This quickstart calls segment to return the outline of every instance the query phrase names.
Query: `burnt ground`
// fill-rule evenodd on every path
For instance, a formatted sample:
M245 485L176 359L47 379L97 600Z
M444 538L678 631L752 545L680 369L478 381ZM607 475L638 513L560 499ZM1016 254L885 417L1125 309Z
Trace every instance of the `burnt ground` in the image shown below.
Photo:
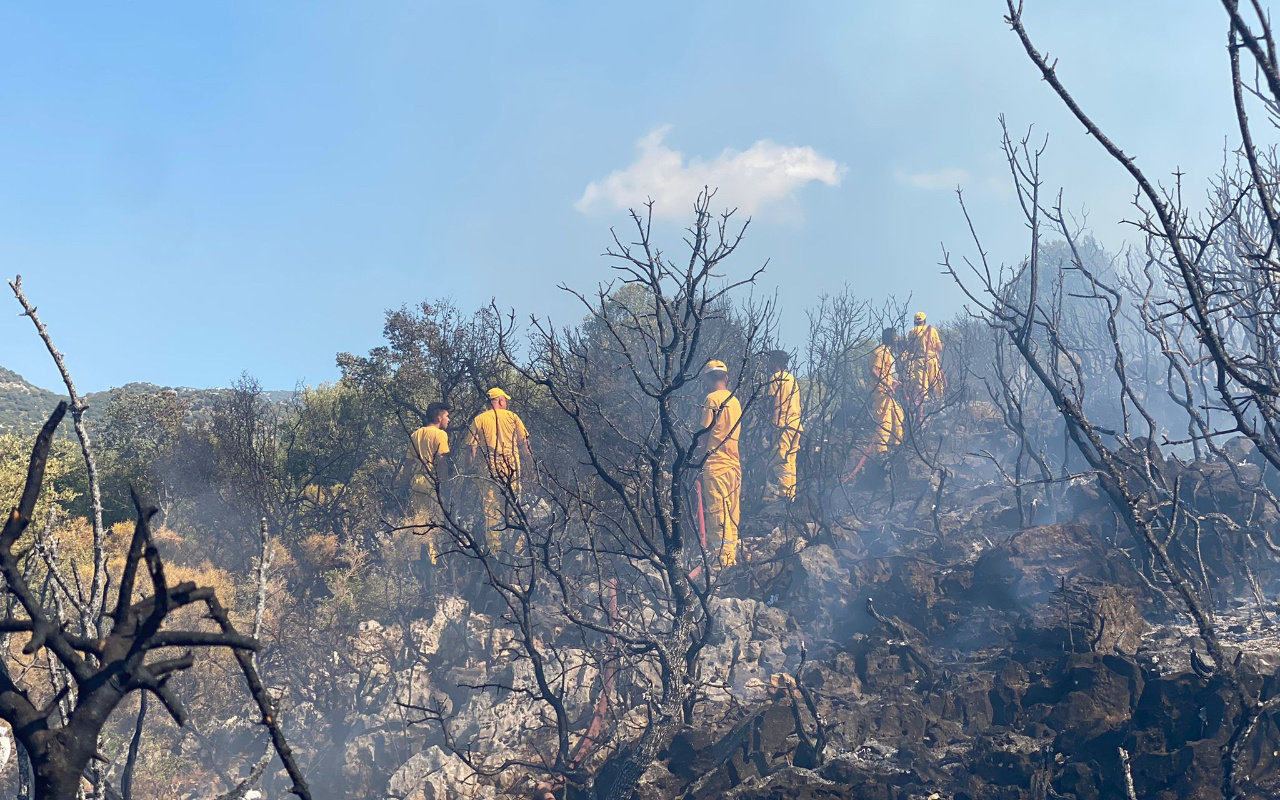
M766 519L747 532L746 545L754 560L727 593L767 598L782 614L756 627L750 639L785 643L787 668L807 688L817 710L817 723L784 675L773 676L758 702L707 703L706 721L682 733L645 778L641 798L833 800L1128 798L1121 750L1126 751L1136 798L1223 798L1225 759L1241 713L1236 694L1208 665L1193 629L1158 579L1088 480L1066 488L1057 513L1065 521L1019 529L1016 511L986 483L952 492L936 528L922 515L872 525L855 521L823 542L820 534L789 539ZM1202 536L1195 566L1209 576L1224 644L1263 701L1279 694L1280 607L1258 602L1232 553L1242 546L1224 530ZM1250 798L1280 797L1280 732L1271 718L1261 720L1234 761L1237 791ZM1256 578L1269 590L1276 582L1273 557L1257 557ZM1221 478L1221 464L1192 465L1205 486ZM818 723L824 727L825 747L815 756ZM799 667L797 639L803 639L807 661ZM927 476L907 476L926 489Z
M1222 798L1228 765L1240 798L1280 798L1280 729L1265 715L1229 760L1241 717L1239 696L1213 667L1172 590L1087 476L1060 484L1017 507L1013 489L990 469L953 474L939 496L935 474L906 460L896 468L873 464L855 485L841 489L844 509L772 506L743 515L745 563L724 573L713 611L717 630L700 658L706 693L695 709L696 724L682 731L640 781L638 800L1028 800L1126 798L1157 800ZM430 618L362 633L372 659L403 640L419 652L422 666L399 676L379 661L368 669L386 672L383 707L347 739L344 770L351 785L388 787L378 796L391 800L526 797L539 777L519 769L480 779L427 726L408 724L398 702L432 698L449 712L456 735L492 762L523 754L547 732L535 705L518 693L483 693L462 687L519 680L522 665L509 659L510 637L491 615L461 597L443 597ZM1188 511L1204 515L1198 530L1169 543L1174 558L1215 615L1215 628L1250 690L1264 701L1280 694L1280 604L1280 561L1267 543L1280 514L1257 494L1264 475L1239 447L1240 462L1165 462L1159 468L1177 472ZM575 708L595 708L600 686L588 654L567 648L567 662L582 663L566 690ZM645 704L633 687L623 716L613 721L613 740L624 746L644 722ZM607 772L609 752L598 752L586 766ZM313 711L297 708L301 731Z

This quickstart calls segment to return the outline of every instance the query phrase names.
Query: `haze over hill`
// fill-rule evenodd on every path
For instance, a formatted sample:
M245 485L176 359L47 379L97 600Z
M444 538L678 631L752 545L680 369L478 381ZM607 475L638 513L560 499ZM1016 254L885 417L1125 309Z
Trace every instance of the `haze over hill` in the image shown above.
M35 433L59 401L68 399L66 395L33 384L15 372L0 365L0 432ZM89 405L88 417L95 419L101 415L111 400L122 394L152 394L165 391L173 391L186 400L192 413L197 414L208 411L218 399L226 394L227 390L222 388L198 389L183 387L166 387L144 382L133 382L101 392L91 392L84 396ZM294 391L265 391L262 396L274 402L286 402L294 396Z

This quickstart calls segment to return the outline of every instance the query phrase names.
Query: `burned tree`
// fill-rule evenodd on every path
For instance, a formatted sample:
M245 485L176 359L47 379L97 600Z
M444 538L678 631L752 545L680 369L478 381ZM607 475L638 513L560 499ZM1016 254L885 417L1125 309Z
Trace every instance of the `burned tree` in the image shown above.
M1239 663L1224 648L1214 614L1212 586L1198 549L1205 528L1242 530L1238 522L1205 506L1188 487L1194 473L1164 456L1160 447L1161 423L1137 390L1120 323L1125 294L1090 270L1078 253L1078 235L1062 210L1060 197L1051 205L1031 198L1040 181L1035 152L1024 140L1016 146L1006 138L1006 148L1020 193L1026 200L1028 223L1034 231L1041 225L1052 226L1074 252L1072 262L1060 268L1084 277L1090 290L1080 296L1104 310L1112 353L1112 386L1120 393L1118 429L1099 423L1090 411L1091 394L1099 390L1096 380L1091 383L1063 319L1060 288L1041 295L1036 287L1063 286L1064 281L1038 275L1039 263L1031 259L1019 266L1033 288L1028 292L1007 291L1010 274L991 270L978 243L979 262L971 265L978 288L972 291L948 255L943 261L991 327L1001 332L1048 396L1065 425L1068 437L1142 552L1137 557L1151 564L1149 588L1162 602L1185 612L1197 629L1213 668L1237 698L1241 709L1235 736L1223 756L1224 792L1235 797L1236 751L1261 715L1271 709L1272 703L1264 703ZM1256 484L1242 488L1261 499L1261 487Z
M708 210L714 193L700 195L686 240L690 253L679 262L665 255L651 238L651 209L631 214L637 241L628 244L616 234L608 254L620 279L591 295L573 292L588 312L585 326L563 330L542 319L531 320L531 360L523 363L514 352L510 317L499 333L507 363L550 404L569 436L535 444L539 466L534 477L524 472L524 495L506 485L509 513L500 548L490 549L487 532L474 530L445 504L444 528L454 549L481 567L517 645L520 682L502 687L522 694L547 719L545 741L526 756L491 764L468 742L458 740L442 707L419 706L424 719L440 724L449 747L480 774L492 775L515 768L557 779L584 796L615 799L629 797L638 779L682 727L695 722L704 687L716 679L700 672L699 657L715 628L717 584L725 571L699 533L695 484L707 455L701 449L709 430L701 427L699 375L708 357L727 360L743 408L751 408L761 389L746 381L767 343L773 308L767 304L740 323L736 353L713 352L707 342L734 338L714 330L727 323L728 298L759 275L714 283L741 242L746 225L732 228L732 211L717 217ZM567 675L594 673L591 699L569 692Z
M272 698L261 680L252 655L260 647L257 638L239 634L213 588L188 581L170 585L152 533L151 520L158 512L130 489L135 528L117 575L110 564L98 466L83 415L89 406L76 390L63 357L24 291L20 275L8 284L58 367L72 402L59 404L40 432L28 463L22 491L0 534L0 572L5 582L4 616L0 623L5 650L0 668L0 717L10 724L19 748L20 790L36 798L77 797L85 780L102 796L130 796L147 703L141 703L118 794L106 778L99 746L109 720L127 696L137 691L156 698L180 727L188 714L170 679L196 665L196 654L229 651L238 664L267 731L270 750L280 757L297 796L310 797L308 787L283 735ZM53 436L68 410L72 415L89 491L92 564L87 586L73 553L61 556L51 532L55 513L33 525L32 514L40 497ZM26 637L21 659L9 649L13 637ZM203 630L189 623L194 613L211 622ZM139 569L150 579L150 595L139 586ZM109 601L114 577L115 603Z
M97 463L84 420L88 405L79 394L63 357L55 345L45 325L23 291L21 274L8 283L23 311L23 315L31 320L62 378L70 400L70 410L77 439L85 465L90 498L93 545L93 571L88 595L79 598L78 608L82 635L101 636L104 632L102 625L103 615L106 605L106 531L103 521L103 509Z
M31 522L31 515L41 490L50 443L67 409L65 402L57 408L36 438L21 499L9 516L0 535L0 572L5 580L5 590L20 610L0 622L0 630L29 636L22 652L33 655L47 649L70 678L70 682L45 698L19 683L6 663L0 671L0 717L10 725L32 761L36 797L45 800L69 800L77 796L91 760L97 756L98 738L110 715L127 695L138 690L155 696L179 726L187 720L183 704L169 684L172 677L193 665L196 648L228 648L234 653L273 744L293 783L291 791L300 798L310 798L308 785L294 760L276 716L275 706L253 664L251 654L259 647L255 639L239 634L213 590L187 582L170 585L151 534L150 519L157 512L134 497L137 520L128 553L116 583L116 600L103 621L108 633L97 638L76 633L28 582L22 561L31 551L15 552ZM178 610L191 606L202 607L216 630L176 629L167 624ZM149 595L136 586L142 569L151 584ZM52 715L70 697L61 725Z
M840 292L820 298L818 305L808 312L809 331L804 363L802 400L807 443L802 459L806 477L797 502L823 529L824 537L831 538L836 532L829 529L841 519L841 512L852 506L850 476L860 473L873 432L871 386L867 376L867 365L884 327L900 327L907 313L905 304L890 300L880 305L854 295L847 287Z
M1280 226L1275 203L1276 151L1257 148L1246 109L1252 96L1275 121L1280 78L1269 20L1256 3L1250 24L1236 1L1224 0L1233 95L1241 141L1233 169L1226 169L1213 186L1206 211L1195 214L1183 199L1181 174L1172 189L1160 189L1087 115L1058 78L1056 67L1034 47L1023 23L1021 4L1007 0L1008 22L1034 64L1075 117L1137 184L1135 202L1145 243L1128 276L1103 276L1081 256L1080 234L1063 211L1062 200L1043 196L1036 149L1004 139L1006 155L1032 238L1032 256L1018 269L1025 284L1020 291L1008 291L1007 274L993 272L975 235L978 259L966 279L947 256L943 261L988 322L1003 334L1052 401L1075 448L1098 478L1098 484L1154 567L1152 589L1183 610L1195 625L1209 660L1194 666L1219 677L1236 697L1235 729L1222 754L1222 791L1229 797L1249 796L1248 767L1240 758L1260 719L1278 708L1223 645L1214 610L1216 581L1205 567L1201 544L1207 530L1224 549L1234 539L1235 567L1246 576L1261 604L1261 593L1251 568L1261 541L1274 549L1262 518L1274 518L1277 500L1257 470L1249 475L1223 445L1229 437L1245 436L1271 469L1279 468L1280 370L1275 354L1274 282ZM1111 376L1089 375L1061 308L1065 273L1080 287L1074 296L1100 311ZM1205 487L1204 470L1161 451L1190 445L1196 458L1211 458L1225 464L1240 494L1251 501L1227 514L1214 489ZM1072 255L1057 277L1040 272L1038 238L1043 228L1060 236ZM1135 357L1137 340L1163 360L1164 397L1143 384L1153 365ZM1116 417L1101 424L1089 401L1101 391L1114 391ZM1181 414L1186 438L1170 439L1168 407ZM1258 78L1251 86L1242 79L1242 50L1253 62Z

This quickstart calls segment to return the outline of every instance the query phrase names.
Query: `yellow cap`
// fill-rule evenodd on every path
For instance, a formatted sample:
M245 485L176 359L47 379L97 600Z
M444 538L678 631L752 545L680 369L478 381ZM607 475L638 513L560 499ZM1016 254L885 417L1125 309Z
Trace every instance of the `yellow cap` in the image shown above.
M487 393L488 399L492 400L499 399L510 399L510 397L503 389L495 387L490 389Z
M924 312L916 312L915 317L915 323L921 323L926 321L926 316Z
M724 362L717 360L709 360L706 365L706 370L710 372L722 372L727 373L728 371L727 367Z

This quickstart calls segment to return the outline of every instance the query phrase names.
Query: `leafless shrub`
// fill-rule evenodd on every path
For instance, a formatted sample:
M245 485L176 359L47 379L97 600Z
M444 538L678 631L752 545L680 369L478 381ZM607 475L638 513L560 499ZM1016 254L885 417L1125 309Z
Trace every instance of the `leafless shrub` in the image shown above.
M23 653L38 656L45 653L60 668L49 672L52 684L41 688L15 679L8 654L0 662L0 718L9 724L32 762L34 796L42 800L70 800L78 796L90 763L97 755L99 737L110 716L128 694L139 690L154 695L179 726L187 720L183 703L168 684L172 676L194 665L194 648L228 648L234 653L275 749L293 780L292 792L300 798L310 798L309 789L282 733L273 701L262 682L250 654L259 647L255 639L238 633L212 589L187 582L170 585L151 534L150 519L156 512L134 498L137 520L131 544L117 580L117 599L112 607L104 609L106 634L98 637L75 633L76 623L68 623L55 599L41 596L29 582L24 562L30 551L14 552L27 531L42 484L50 442L68 407L62 402L42 429L34 446L22 496L0 532L0 573L16 608L0 622L0 630L28 636ZM174 613L189 606L201 606L217 630L182 629L171 626ZM139 597L134 589L141 568L150 580L151 594Z
M525 470L523 496L506 486L511 513L502 548L491 551L484 536L447 508L445 526L456 550L481 566L531 679L505 688L523 695L546 712L548 744L538 759L517 755L496 765L455 737L448 718L438 707L419 707L422 718L439 724L448 745L482 775L518 768L559 778L600 798L627 798L642 773L682 726L692 723L705 681L698 658L715 628L714 596L722 573L716 553L702 546L696 516L695 484L704 459L698 448L708 435L697 419L703 393L698 377L707 358L725 359L744 410L752 407L761 390L749 380L771 338L772 304L766 301L733 321L726 314L726 299L760 275L718 283L747 226L732 228L732 211L715 217L709 210L713 192L700 195L687 234L688 255L678 261L666 256L651 238L651 208L632 214L634 243L617 236L608 252L619 279L590 295L573 291L587 312L587 322L579 328L559 328L537 317L530 322L529 362L517 357L510 316L499 331L505 362L548 401L573 434L544 445L566 451L537 456L558 468ZM584 707L565 690L564 671L581 668L584 657L596 672L596 699ZM617 726L624 718L637 727L638 734L624 737ZM735 337L732 353L712 349L727 336ZM595 719L583 736L577 723L585 713Z
M1274 282L1280 224L1275 205L1275 156L1256 147L1247 111L1250 95L1275 120L1280 89L1280 68L1268 19L1258 3L1245 12L1235 0L1223 0L1228 19L1228 50L1241 144L1234 168L1223 170L1204 213L1193 213L1183 199L1180 174L1170 189L1160 188L1084 112L1057 76L1056 66L1035 48L1023 23L1022 4L1007 0L1008 23L1045 80L1087 130L1136 183L1137 228L1146 236L1141 267L1124 275L1105 275L1082 258L1080 233L1063 210L1061 195L1047 199L1042 192L1038 150L1025 139L1015 145L1005 136L1006 155L1031 236L1030 258L1013 272L993 271L975 233L976 258L965 272L946 254L943 262L990 325L1001 332L1051 398L1072 441L1134 537L1143 544L1158 573L1195 624L1215 670L1239 698L1243 714L1224 756L1224 794L1233 798L1244 789L1235 782L1236 753L1273 702L1262 702L1224 650L1214 618L1210 582L1199 547L1206 524L1223 531L1253 524L1255 512L1229 515L1205 506L1184 480L1180 461L1164 457L1159 447L1192 444L1195 456L1209 454L1231 465L1232 476L1254 503L1275 501L1256 476L1246 477L1221 446L1227 436L1244 435L1272 468L1280 467L1278 386ZM1069 276L1072 296L1092 306L1103 323L1107 346L1091 357L1111 370L1104 384L1090 374L1062 302ZM1125 323L1165 359L1165 393L1151 393L1141 379L1151 376L1151 361L1134 365L1135 343ZM1039 260L1041 231L1046 229L1061 237L1072 254L1068 265L1045 273ZM1183 412L1188 438L1170 441L1155 404L1168 401ZM1241 50L1252 60L1257 77L1251 86L1242 79ZM1116 410L1104 423L1096 398L1100 397Z

